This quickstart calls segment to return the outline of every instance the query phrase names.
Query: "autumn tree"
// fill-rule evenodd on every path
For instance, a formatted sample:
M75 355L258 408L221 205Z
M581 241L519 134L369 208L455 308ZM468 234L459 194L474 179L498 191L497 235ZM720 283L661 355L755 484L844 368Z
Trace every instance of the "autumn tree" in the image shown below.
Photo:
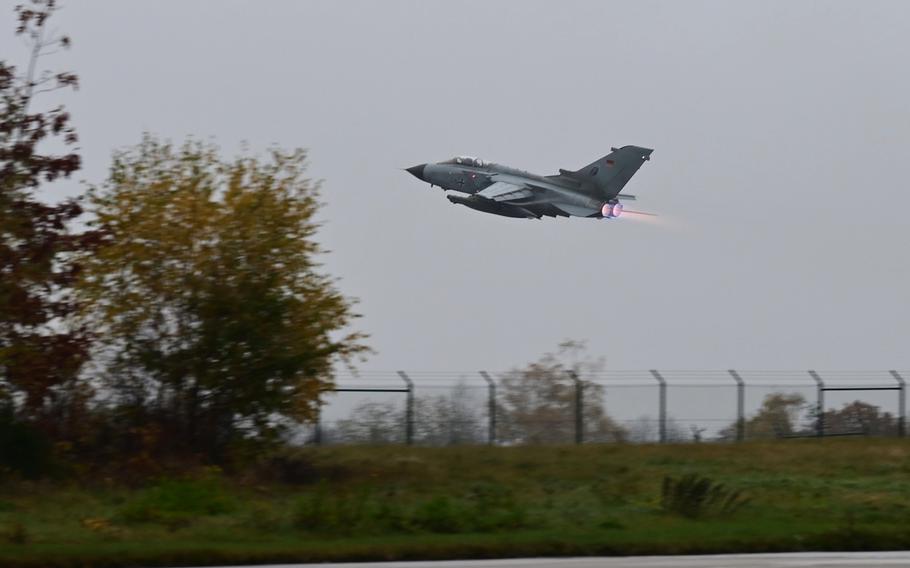
M523 368L513 370L501 376L499 384L498 411L501 418L498 440L515 443L568 443L574 439L576 390L570 372L581 378L584 390L584 402L582 415L586 441L610 442L624 440L626 431L606 414L603 404L603 387L584 378L602 370L603 361L585 358L585 347L583 343L569 341L561 344L556 352L547 354Z
M888 412L883 412L879 406L857 400L848 404L844 404L842 408L826 410L824 414L823 423L827 434L853 434L871 436L890 436L898 434L898 423L896 417Z
M40 191L54 181L71 176L80 166L76 134L70 123L70 116L62 105L44 104L53 91L78 86L74 73L41 71L43 58L54 51L71 45L68 37L51 34L48 25L57 8L55 0L34 0L29 4L16 7L16 34L24 39L31 53L23 69L0 60L0 396L11 412L56 437L72 431L66 427L74 420L75 403L84 403L88 395L77 381L79 370L88 357L89 337L85 329L74 324L72 317L77 307L71 290L80 268L74 255L88 246L96 233L77 234L71 231L71 224L83 211L74 198L54 205L42 201Z
M315 215L319 207L318 186L305 177L305 152L273 150L267 158L242 157L232 161L222 160L213 146L191 140L178 148L147 135L137 147L117 153L107 182L89 191L91 210L106 238L97 253L87 258L80 289L104 346L98 356L105 366L106 386L124 408L133 408L144 424L156 423L162 438L179 445L178 450L219 456L232 441L243 439L265 440L279 431L284 424L314 419L320 395L333 385L333 366L365 352L362 334L345 331L355 317L351 301L336 289L334 281L320 271Z
M798 419L805 405L805 399L800 393L786 393L776 392L766 396L760 409L750 418L745 421L744 426L745 435L746 439L765 438L779 438L795 435L798 430ZM720 439L736 439L736 424L732 424L719 432Z

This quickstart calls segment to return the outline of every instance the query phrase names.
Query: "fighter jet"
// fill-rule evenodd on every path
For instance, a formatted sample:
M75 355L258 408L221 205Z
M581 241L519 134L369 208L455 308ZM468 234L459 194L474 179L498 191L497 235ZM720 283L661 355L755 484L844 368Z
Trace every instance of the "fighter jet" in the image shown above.
M484 212L515 218L568 217L572 216L611 219L619 217L623 211L622 200L634 200L636 196L620 193L630 179L649 158L654 150L637 146L628 145L620 148L612 148L611 153L580 169L572 171L560 169L558 175L541 176L506 166L484 161L478 158L464 156L441 162L421 164L406 169L416 177L433 186L467 195L447 194L448 201Z

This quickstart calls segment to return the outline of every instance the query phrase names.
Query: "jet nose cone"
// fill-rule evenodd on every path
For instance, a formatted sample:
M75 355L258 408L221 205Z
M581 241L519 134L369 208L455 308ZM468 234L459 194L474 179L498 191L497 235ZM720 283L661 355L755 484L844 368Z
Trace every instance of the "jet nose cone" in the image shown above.
M427 164L421 164L409 168L405 171L407 171L422 181L425 181L424 175L424 171Z

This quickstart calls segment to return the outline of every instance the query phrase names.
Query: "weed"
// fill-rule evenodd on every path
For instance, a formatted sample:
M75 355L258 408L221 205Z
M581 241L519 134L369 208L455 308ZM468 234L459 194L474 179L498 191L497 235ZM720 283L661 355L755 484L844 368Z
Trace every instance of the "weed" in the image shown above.
M111 524L110 520L105 518L96 518L92 517L83 519L79 522L83 527L92 532L100 535L107 540L117 540L124 536L124 530Z
M664 477L662 486L661 507L665 512L676 514L689 518L697 518L712 514L723 516L731 515L743 506L748 503L748 499L742 496L741 492L727 489L723 484L715 482L709 478L693 474L689 474L676 479L668 476Z

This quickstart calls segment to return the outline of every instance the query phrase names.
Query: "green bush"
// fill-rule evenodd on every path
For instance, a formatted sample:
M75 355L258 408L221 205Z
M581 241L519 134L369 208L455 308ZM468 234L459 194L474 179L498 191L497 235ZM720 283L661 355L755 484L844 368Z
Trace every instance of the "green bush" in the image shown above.
M665 512L676 514L689 518L697 518L712 514L722 516L731 515L747 503L748 499L742 496L741 491L729 490L723 485L708 478L693 474L689 474L676 479L668 476L664 478L662 486L661 507Z
M164 480L155 486L142 491L136 498L126 504L121 510L119 515L122 520L134 523L159 522L174 528L187 524L195 517L217 515L230 512L234 509L234 503L225 493L217 479L200 479Z

